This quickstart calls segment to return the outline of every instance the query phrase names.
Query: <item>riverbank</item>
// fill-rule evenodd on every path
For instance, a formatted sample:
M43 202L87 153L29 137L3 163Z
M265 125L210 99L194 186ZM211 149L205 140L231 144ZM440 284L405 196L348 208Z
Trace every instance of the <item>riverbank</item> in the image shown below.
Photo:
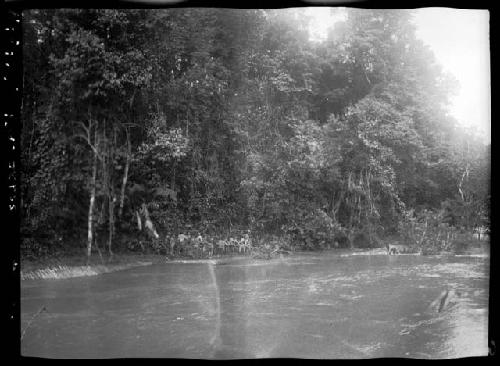
M21 280L48 279L61 279L78 277L91 276L123 270L136 267L168 262L190 262L204 260L208 260L235 259L249 257L249 255L244 256L233 253L223 255L219 255L204 259L194 259L183 257L172 257L156 254L140 254L124 252L115 254L111 259L107 257L101 258L97 256L92 257L90 262L87 266L85 255L72 253L58 255L57 257L49 257L41 259L21 259ZM356 248L354 249L331 249L327 250L337 252L340 256L351 255L382 255L386 254L385 248L364 249ZM441 253L441 255L480 256L489 256L489 245L471 246L466 251L459 253Z
M62 254L56 257L51 257L40 259L21 259L21 280L48 279L61 279L78 277L91 276L118 271L135 267L168 262L174 262L178 261L187 262L192 262L201 259L193 259L181 257L172 257L156 254L119 253L113 255L112 259L105 257L101 260L98 256L92 258L89 264L86 263L86 257L82 255L70 254ZM215 256L204 260L213 260L220 259L224 257L238 258L243 256L237 256L229 254L224 256Z
M159 261L159 256L153 255L121 254L114 255L111 260L104 258L102 262L99 258L92 258L91 262L87 265L85 256L72 254L64 254L56 257L52 257L40 259L21 260L21 280L44 279L58 279L97 275L126 269L139 266L151 265L154 261Z

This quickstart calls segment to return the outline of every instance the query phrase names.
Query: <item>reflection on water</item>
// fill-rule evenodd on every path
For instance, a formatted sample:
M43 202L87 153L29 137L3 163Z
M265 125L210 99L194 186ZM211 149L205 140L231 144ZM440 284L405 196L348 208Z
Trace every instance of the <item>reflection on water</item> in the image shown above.
M154 357L233 358L291 357L306 358L361 358L384 357L443 358L487 355L488 285L489 259L482 257L426 257L322 253L292 256L285 259L258 261L249 259L220 262L172 263L132 269L91 278L45 281L24 281L21 290L22 330L42 306L48 308L29 327L22 342L22 355L49 357Z

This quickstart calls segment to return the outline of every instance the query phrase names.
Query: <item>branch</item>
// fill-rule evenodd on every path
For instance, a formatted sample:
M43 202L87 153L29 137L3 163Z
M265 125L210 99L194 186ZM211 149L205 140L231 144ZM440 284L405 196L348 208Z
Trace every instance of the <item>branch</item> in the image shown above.
M84 131L75 134L75 137L83 139L96 155L99 159L101 161L102 161L102 157L97 148L92 142L91 137L91 131L93 124L92 125L92 120L89 119L89 123L88 127L85 123L81 122L78 122L79 127Z

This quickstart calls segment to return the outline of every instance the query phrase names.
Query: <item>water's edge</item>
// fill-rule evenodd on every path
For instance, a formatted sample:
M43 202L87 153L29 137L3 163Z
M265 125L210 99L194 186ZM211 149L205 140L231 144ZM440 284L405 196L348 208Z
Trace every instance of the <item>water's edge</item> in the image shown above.
M136 267L152 265L152 262L137 262L135 263L121 264L99 265L77 266L66 266L64 265L31 271L24 273L21 271L20 277L22 281L28 280L51 279L64 279L82 277L95 276L101 274L124 270Z
M21 270L20 277L21 281L42 279L47 280L63 279L85 277L114 272L142 266L146 266L159 263L178 263L187 264L204 263L220 265L226 264L241 260L247 260L252 258L248 256L238 255L231 255L201 259L181 259L183 258L170 259L162 255L153 255L154 260L133 260L128 263L103 264L95 265L67 265L45 266L40 269L25 271ZM345 257L361 255L387 255L386 250L381 248L367 250L365 249L353 249L343 250L333 249L324 251L341 257ZM489 258L488 253L474 253L464 254L444 253L432 255L425 255L428 257L466 257ZM305 255L316 255L321 252L314 251L310 252L296 252L296 254ZM251 259L257 262L264 262L268 261L279 260L280 257L270 259ZM415 255L421 255L417 253L411 254L397 254L402 256ZM133 258L136 256L129 256Z

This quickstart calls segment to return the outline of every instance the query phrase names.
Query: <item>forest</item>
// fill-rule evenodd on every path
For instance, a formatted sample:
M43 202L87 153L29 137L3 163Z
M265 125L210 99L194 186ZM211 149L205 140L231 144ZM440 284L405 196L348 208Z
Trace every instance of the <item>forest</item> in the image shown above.
M85 256L130 252L191 256L209 256L227 251L292 250L319 250L329 248L382 248L389 242L400 242L424 254L463 248L479 228L489 228L491 147L476 131L463 127L449 112L450 99L457 88L457 81L443 71L429 47L417 38L411 10L376 10L346 9L345 17L331 26L326 40L310 40L310 19L299 9L257 10L248 9L182 8L174 9L37 9L23 11L23 86L21 150L21 255L36 258L74 250Z

